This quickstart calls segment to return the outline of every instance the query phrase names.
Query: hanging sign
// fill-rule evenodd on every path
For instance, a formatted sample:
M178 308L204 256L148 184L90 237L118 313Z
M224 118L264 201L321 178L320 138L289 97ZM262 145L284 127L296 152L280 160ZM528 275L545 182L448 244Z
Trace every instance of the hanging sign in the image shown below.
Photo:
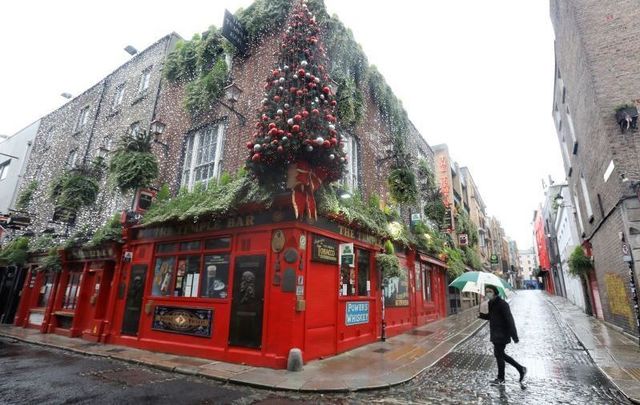
M341 243L339 246L339 265L342 266L343 264L348 265L353 268L354 264L354 243Z
M498 256L496 254L492 254L490 257L490 263L493 265L497 265L498 263Z
M233 45L237 48L240 54L244 54L246 52L247 48L246 32L244 28L236 17L227 10L225 12L221 34Z
M154 312L152 324L152 329L160 331L203 337L210 337L212 330L213 309L190 308L162 306L156 306Z
M632 262L632 259L630 251L630 247L628 243L624 242L622 242L621 249L623 257L623 260L628 263Z
M459 245L462 246L467 246L468 244L468 235L466 234L459 234L458 237L459 241Z
M328 238L315 235L313 236L312 257L312 261L330 263L334 264L338 264L338 244L335 240Z

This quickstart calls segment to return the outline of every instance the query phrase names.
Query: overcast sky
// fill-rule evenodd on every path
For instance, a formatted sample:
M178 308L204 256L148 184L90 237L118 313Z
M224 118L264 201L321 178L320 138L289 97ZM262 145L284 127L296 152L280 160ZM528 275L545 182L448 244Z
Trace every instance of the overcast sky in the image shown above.
M520 249L532 247L531 224L534 210L543 198L542 179L551 175L557 181L564 179L560 153L551 117L553 81L553 31L549 20L548 1L478 0L443 1L383 0L356 1L325 0L329 13L338 15L362 45L371 63L377 65L407 110L411 119L430 145L447 143L452 156L460 165L469 167L489 212L500 220L507 234L516 240ZM63 104L62 92L78 95L130 58L122 49L130 43L140 51L173 30L187 39L211 25L221 26L225 7L233 11L251 4L252 0L180 1L51 1L22 0L5 2L0 13L0 134L10 135Z

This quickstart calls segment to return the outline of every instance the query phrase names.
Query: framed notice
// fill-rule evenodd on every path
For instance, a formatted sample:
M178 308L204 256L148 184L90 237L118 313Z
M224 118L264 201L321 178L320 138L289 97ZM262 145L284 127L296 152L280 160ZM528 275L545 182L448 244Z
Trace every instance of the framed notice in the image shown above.
M408 281L408 269L400 266L400 277L391 277L384 289L384 299L385 307L400 307L409 306Z
M347 302L346 304L345 325L348 326L360 324L365 324L369 322L369 301L358 301L356 302Z
M155 306L152 327L153 330L189 335L203 337L210 337L212 331L213 309L207 309L189 308L181 307Z
M313 235L312 256L311 261L330 263L333 264L338 264L338 242L335 240L317 235Z

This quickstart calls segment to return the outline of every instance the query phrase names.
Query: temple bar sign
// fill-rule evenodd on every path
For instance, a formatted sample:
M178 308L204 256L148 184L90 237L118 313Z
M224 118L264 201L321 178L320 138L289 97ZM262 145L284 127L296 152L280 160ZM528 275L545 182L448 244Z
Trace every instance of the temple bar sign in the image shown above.
M235 16L231 14L227 9L225 12L221 33L230 43L236 47L240 54L245 54L247 49L246 32L242 25Z

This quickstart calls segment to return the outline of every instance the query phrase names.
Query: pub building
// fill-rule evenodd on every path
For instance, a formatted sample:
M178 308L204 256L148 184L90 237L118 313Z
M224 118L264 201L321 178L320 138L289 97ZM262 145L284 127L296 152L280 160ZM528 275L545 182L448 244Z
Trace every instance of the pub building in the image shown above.
M385 336L391 336L445 316L445 263L411 250L399 255L403 276L390 279L383 291L374 256L381 251L381 241L373 235L324 218L313 221L296 220L290 207L281 206L276 209L233 217L213 222L184 223L154 227L137 226L131 229L131 239L123 248L124 261L116 272L111 290L114 303L113 320L104 322L103 342L165 352L275 368L285 368L290 348L300 348L306 361L340 353L381 339L384 307ZM90 283L83 283L83 288L91 289Z
M50 270L43 271L39 269L42 256L35 256L29 265L15 322L17 326L39 329L43 333L54 333L70 337L78 337L95 342L100 341L105 325L109 325L110 317L108 312L109 302L112 279L120 258L120 244L112 243L93 248L78 247L61 251L62 261L62 271L58 273Z

